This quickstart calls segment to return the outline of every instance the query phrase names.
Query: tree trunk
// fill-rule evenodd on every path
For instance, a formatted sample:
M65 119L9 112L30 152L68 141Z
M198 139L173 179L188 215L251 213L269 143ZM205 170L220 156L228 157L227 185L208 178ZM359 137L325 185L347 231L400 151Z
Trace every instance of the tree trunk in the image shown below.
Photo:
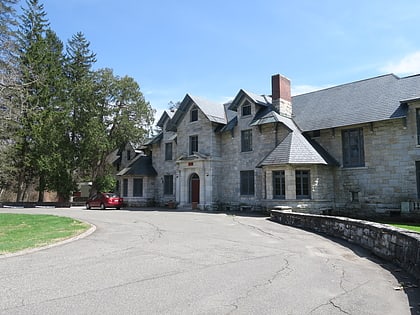
M44 176L42 175L40 175L39 180L39 187L38 198L38 202L44 202L45 183Z

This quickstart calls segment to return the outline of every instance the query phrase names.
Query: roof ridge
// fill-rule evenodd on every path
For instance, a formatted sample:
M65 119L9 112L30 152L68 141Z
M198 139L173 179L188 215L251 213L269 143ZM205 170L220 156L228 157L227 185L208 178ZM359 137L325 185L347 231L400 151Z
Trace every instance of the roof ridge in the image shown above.
M322 91L325 91L342 87L354 84L378 79L384 77L389 77L387 76L393 77L398 80L408 78L406 77L401 78L396 75L392 73L388 73L388 74L379 75L375 77L367 78L358 80L351 82L341 84L328 87L313 91L292 96L292 100L295 97L299 96L312 94L315 93Z

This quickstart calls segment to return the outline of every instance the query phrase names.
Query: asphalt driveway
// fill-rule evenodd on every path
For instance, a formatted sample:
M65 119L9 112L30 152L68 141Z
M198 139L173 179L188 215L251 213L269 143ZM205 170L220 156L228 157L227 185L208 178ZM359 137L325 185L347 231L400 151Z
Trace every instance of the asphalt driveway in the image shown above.
M73 242L23 255L0 258L0 314L372 314L417 314L418 288L398 290L400 281L415 283L411 279L391 265L384 264L359 248L350 248L333 240L311 233L272 222L263 217L257 217L193 212L90 210L72 209L0 209L3 212L48 213L74 217L95 224L96 230L93 234Z

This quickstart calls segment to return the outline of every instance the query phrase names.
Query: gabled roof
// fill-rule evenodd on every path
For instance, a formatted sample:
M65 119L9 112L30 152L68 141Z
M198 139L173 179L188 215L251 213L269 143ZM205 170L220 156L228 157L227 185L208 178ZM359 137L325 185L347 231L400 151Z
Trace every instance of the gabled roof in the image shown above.
M172 119L173 115L174 117L174 112L166 110L165 110L161 116L159 120L156 125L159 127L163 128L164 125L166 121Z
M150 145L157 143L158 143L162 140L163 136L163 132L162 131L160 132L155 136L144 143L145 146Z
M169 125L167 130L175 131L177 126L186 114L190 106L194 104L202 111L209 121L221 124L226 124L227 122L224 106L221 104L213 102L194 96L187 94L183 100L180 104L171 121L170 127Z
M252 102L261 106L267 106L271 105L272 101L270 96L262 95L258 95L241 89L231 103L229 107L230 110L237 111L238 106L240 105L244 98L249 98Z
M385 120L403 117L406 115L406 108L400 101L420 97L420 75L401 78L391 74L381 76L342 85L292 97L293 115L294 120L299 127L304 131L317 130L322 129L339 127Z
M152 164L152 159L150 156L140 155L133 159L128 166L119 172L118 171L117 176L137 175L140 176L154 176L158 175Z
M273 106L269 105L271 106L264 107L259 110L254 117L250 124L250 126L264 125L264 124L280 122L287 126L288 126L290 130L291 130L296 127L293 123L294 128L290 128L287 124L292 124L292 122L289 118L282 115L281 115L274 110Z

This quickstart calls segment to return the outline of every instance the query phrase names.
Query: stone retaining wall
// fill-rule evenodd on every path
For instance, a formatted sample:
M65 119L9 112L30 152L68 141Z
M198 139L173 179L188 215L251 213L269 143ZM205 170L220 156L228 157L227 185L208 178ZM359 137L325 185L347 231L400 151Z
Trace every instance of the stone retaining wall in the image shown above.
M420 280L420 234L397 228L388 225L361 220L339 217L299 213L294 213L289 211L275 210L271 210L270 215L272 220L279 223L310 230L346 240L352 243L357 244L369 250L376 255L397 265L411 274L418 280Z

